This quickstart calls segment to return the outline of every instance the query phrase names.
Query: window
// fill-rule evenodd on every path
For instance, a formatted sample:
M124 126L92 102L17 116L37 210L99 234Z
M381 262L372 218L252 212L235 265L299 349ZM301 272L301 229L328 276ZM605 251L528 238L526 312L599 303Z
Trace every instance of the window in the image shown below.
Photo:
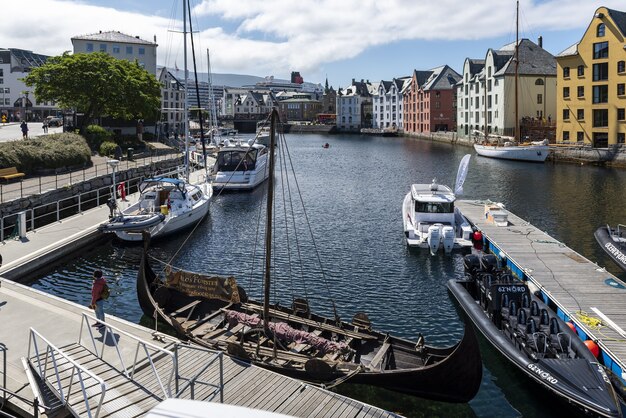
M102 52L107 52L107 45L105 44L100 44L99 46L99 50Z
M570 138L569 131L563 131L563 141L569 141Z
M608 109L594 109L593 112L593 127L608 127Z
M0 84L4 84L3 78L0 78Z
M617 111L617 119L620 121L626 120L626 116L625 109L623 108L618 108Z
M578 86L577 89L577 97L580 98L584 97L584 86Z
M577 134L577 141L579 142L583 142L584 140L584 132L582 131L578 131Z
M0 68L0 77L3 77L3 69Z
M538 78L537 80L536 78L535 85L544 85L544 81L542 79Z
M578 109L577 112L577 119L580 121L584 120L584 109Z
M604 132L594 132L593 135L593 146L597 148L606 148L608 145L608 133Z
M569 120L569 109L563 109L563 120Z
M568 67L563 67L563 77L565 78L569 78L570 76L570 68Z
M605 24L603 23L599 23L597 27L597 37L604 37L605 35Z
M542 94L537 94L537 104L542 104Z
M617 143L619 144L623 144L625 143L626 135L625 133L617 133Z
M94 48L94 47L93 43L87 43L86 46L86 51L89 52L93 52Z
M133 54L133 47L131 46L127 46L126 49L126 54Z
M593 81L608 80L608 63L601 63L599 64L593 64Z
M608 86L606 85L600 85L598 86L593 86L593 103L607 103L608 101Z
M563 97L565 98L569 98L570 94L569 95L570 91L569 93L569 87L564 87L563 90Z
M626 93L625 88L625 84L623 83L619 83L621 84L617 84L617 95L620 96L625 94Z
M594 43L593 46L594 47L593 54L593 59L597 59L608 58L608 54L609 50L608 47L608 42L602 42L598 43Z
M120 46L118 45L113 45L112 48L113 53L115 54L119 54L120 52Z
M579 77L584 76L584 67L583 65L579 65L577 68L577 74Z
M138 54L140 55L144 55L145 53L145 48L143 47L139 47L138 50Z
M617 64L617 72L620 73L625 72L626 70L626 65L625 61L618 61Z

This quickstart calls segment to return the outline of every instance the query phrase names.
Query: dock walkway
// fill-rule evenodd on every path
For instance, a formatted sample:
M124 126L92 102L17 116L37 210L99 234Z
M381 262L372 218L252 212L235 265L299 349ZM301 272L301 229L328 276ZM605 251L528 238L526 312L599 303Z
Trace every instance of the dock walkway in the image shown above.
M520 278L525 278L541 290L545 301L556 305L559 316L574 323L581 339L595 341L600 348L603 363L619 377L626 380L626 310L626 289L615 276L536 227L508 211L508 226L497 226L486 219L484 202L461 200L455 203L462 212L482 233L490 250L501 259L500 254L506 256L506 264Z
M84 323L84 314L91 315L92 311L79 305L7 280L2 280L0 288L0 341L6 346L7 364L7 389L27 399L33 399L35 395L31 388L22 360L29 357L29 329L34 329L56 347L103 381L107 390L98 416L141 416L165 398L151 367L146 361L139 363L132 381L114 366L122 364L110 339L115 338L126 367L133 364L136 351L135 338L166 350L171 349L173 338L154 339L152 330L108 315L106 319L112 330L108 337L94 330L95 338L98 342L97 350L90 350L89 325ZM282 375L223 356L223 403L260 409L300 417L393 417L397 415ZM100 394L98 381L86 379L88 396L83 398L75 373L74 386L68 397L77 416L87 416L88 404L93 415ZM186 351L179 355L178 369L189 378L215 355L198 348L198 352ZM166 354L152 357L162 382L166 383L173 364ZM197 385L194 395L195 400L220 401L220 396L213 387ZM215 383L219 378L219 364L215 362L199 380ZM33 415L32 407L17 399L8 397L9 404L25 415ZM67 361L59 363L61 380L68 385L72 375ZM189 399L191 390L186 390L178 397ZM54 379L54 373L48 373L49 379ZM47 361L47 366L50 371L51 362ZM80 334L82 343L77 342ZM102 350L102 358L97 356Z

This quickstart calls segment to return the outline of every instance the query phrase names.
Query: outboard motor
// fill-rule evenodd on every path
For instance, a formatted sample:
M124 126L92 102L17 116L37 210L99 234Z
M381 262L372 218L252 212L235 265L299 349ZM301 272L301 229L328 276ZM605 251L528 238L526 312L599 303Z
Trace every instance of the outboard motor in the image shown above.
M486 273L493 273L497 270L498 264L496 256L492 254L487 254L482 256L480 264L481 266L482 271Z
M431 255L435 255L439 248L442 240L441 231L441 224L433 224L428 229L428 235L427 240L429 247Z
M469 254L464 257L464 269L465 273L471 276L472 278L476 279L476 273L480 267L480 259L477 255Z
M445 254L450 254L454 246L455 236L454 228L451 226L447 225L442 228L443 241L443 245Z

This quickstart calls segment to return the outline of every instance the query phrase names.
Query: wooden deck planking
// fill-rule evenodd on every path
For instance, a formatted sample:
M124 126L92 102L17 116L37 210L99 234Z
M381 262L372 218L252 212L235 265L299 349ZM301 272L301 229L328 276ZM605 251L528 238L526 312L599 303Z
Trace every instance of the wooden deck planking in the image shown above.
M583 311L591 318L601 319L590 308L595 307L607 316L622 329L626 331L626 316L623 308L626 304L626 289L619 289L604 283L609 279L619 282L616 277L541 230L513 214L509 213L510 226L506 227L498 227L485 221L483 205L467 201L458 201L457 206L483 233L486 238L507 254L507 258L518 266L537 284L549 294L572 320L591 338L610 351L614 360L626 372L626 350L622 336L607 326L597 329L589 326L576 316L576 312Z

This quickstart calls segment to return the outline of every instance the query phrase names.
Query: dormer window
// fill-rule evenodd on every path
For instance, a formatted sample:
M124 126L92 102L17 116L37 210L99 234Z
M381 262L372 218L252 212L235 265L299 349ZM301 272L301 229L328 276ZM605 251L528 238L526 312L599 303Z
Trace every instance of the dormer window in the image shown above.
M605 35L605 28L606 28L604 23L599 23L597 27L597 37L604 37Z

